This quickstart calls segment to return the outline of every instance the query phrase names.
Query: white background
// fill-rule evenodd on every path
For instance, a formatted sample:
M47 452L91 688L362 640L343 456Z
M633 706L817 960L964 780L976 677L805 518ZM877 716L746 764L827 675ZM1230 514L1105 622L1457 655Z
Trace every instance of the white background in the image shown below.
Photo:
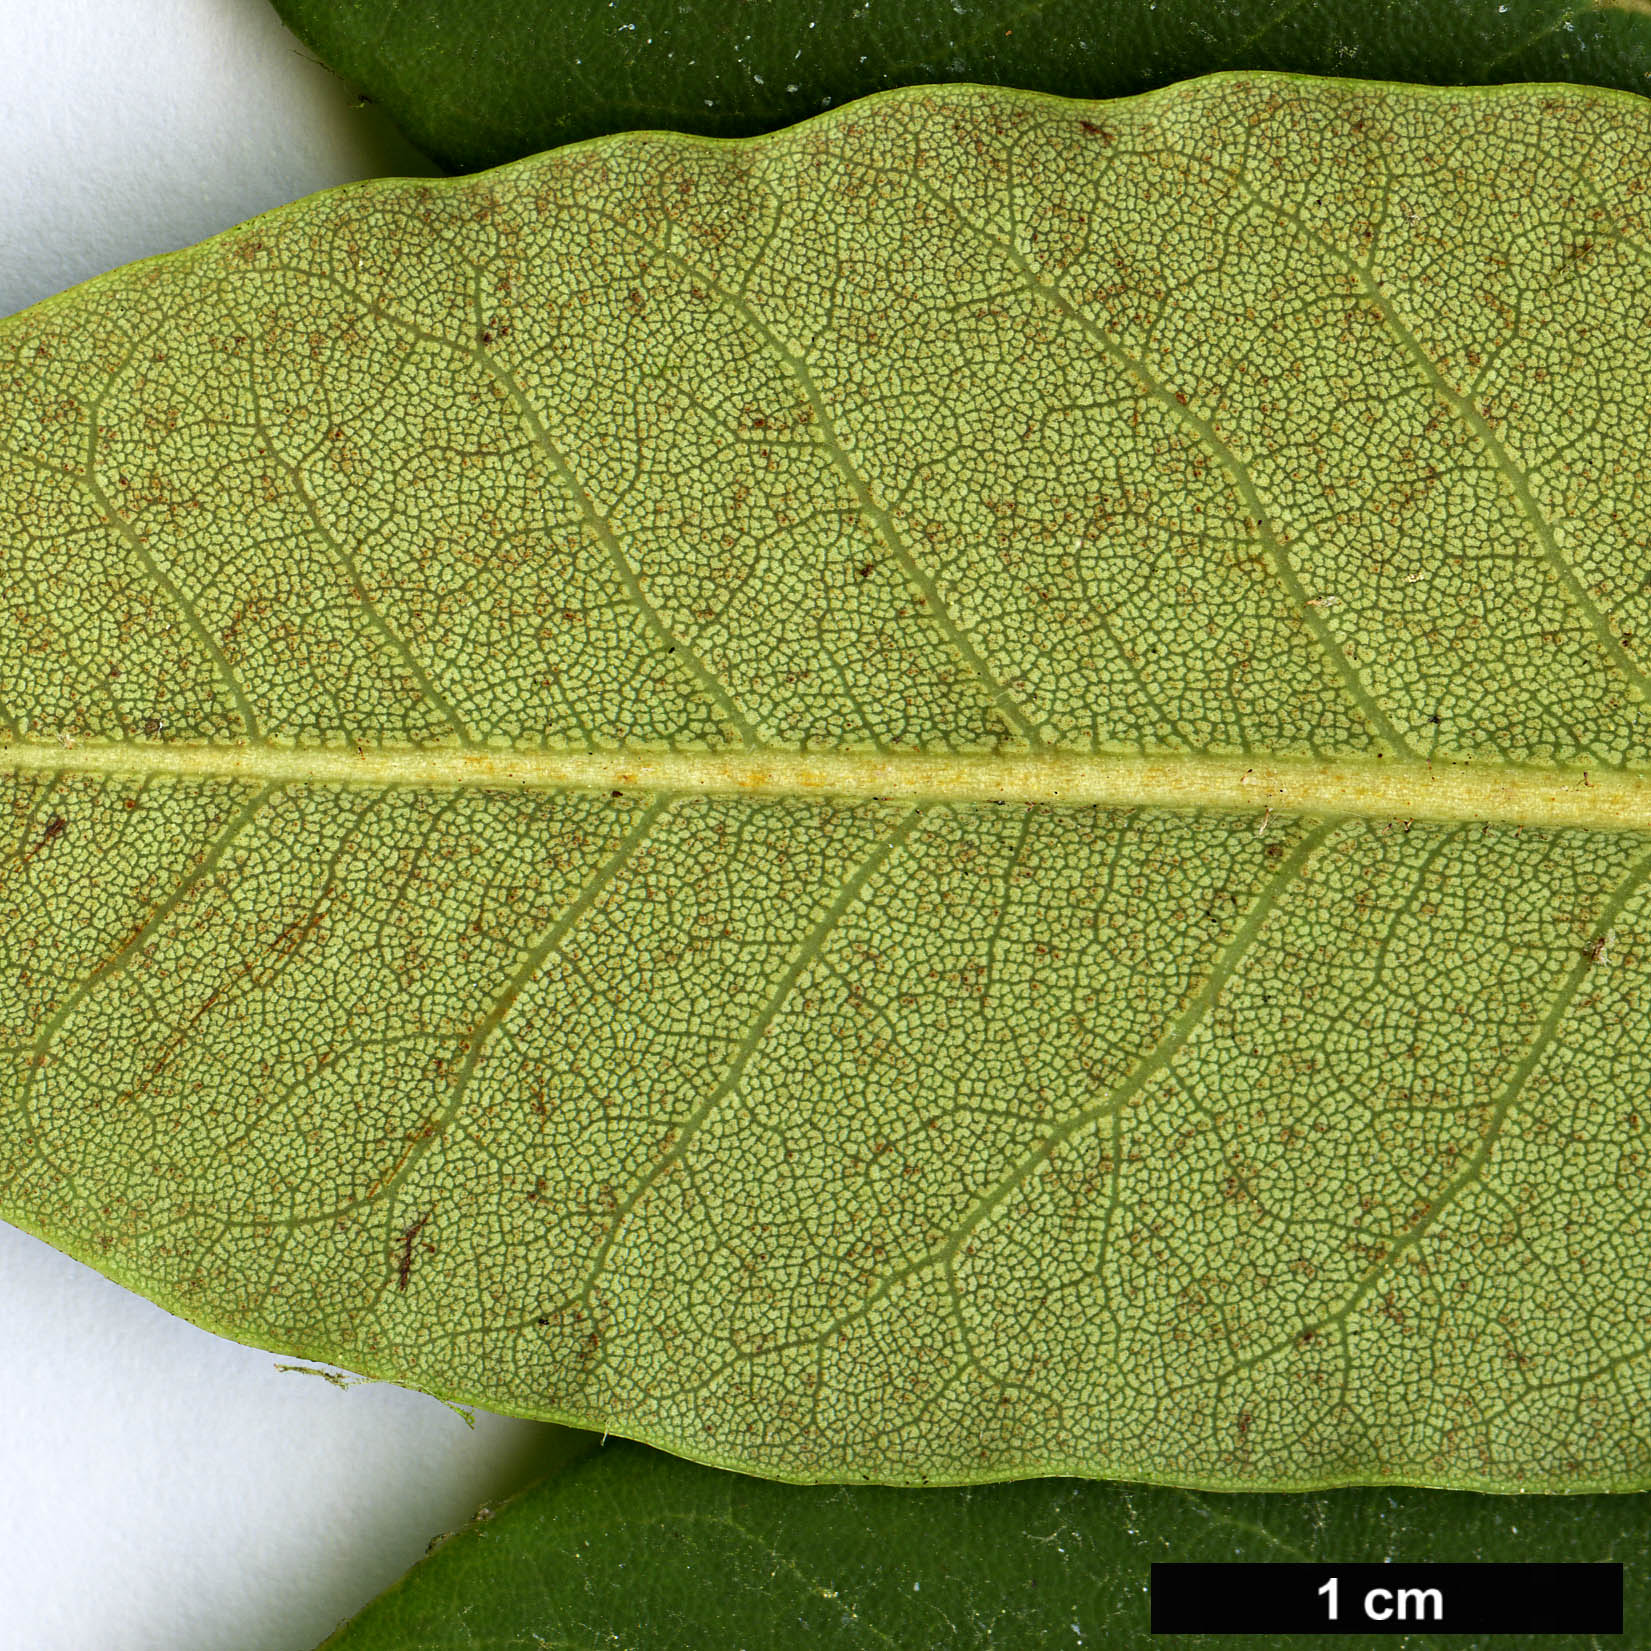
M377 1384L340 1391L316 1376L278 1371L276 1358L199 1332L22 1233L0 1225L0 1651L306 1651L420 1558L429 1540L553 1462L572 1436L531 1424L478 1414L474 1431L438 1401ZM191 243L275 205L359 176L430 169L286 33L265 0L0 0L0 315L118 264Z

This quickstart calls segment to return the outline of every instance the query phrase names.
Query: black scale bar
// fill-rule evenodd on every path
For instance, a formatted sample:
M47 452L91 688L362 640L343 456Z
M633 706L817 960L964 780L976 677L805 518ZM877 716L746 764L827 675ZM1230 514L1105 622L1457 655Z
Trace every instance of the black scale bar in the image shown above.
M1326 1634L1620 1634L1623 1630L1623 1566L1615 1563L1156 1563L1151 1566L1151 1630L1153 1634L1221 1633Z

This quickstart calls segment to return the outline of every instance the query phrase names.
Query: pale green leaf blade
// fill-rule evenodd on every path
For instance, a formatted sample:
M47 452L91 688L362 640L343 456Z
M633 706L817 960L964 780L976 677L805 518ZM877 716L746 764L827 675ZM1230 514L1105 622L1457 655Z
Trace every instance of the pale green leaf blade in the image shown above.
M1386 1487L1282 1497L1053 1480L949 1490L785 1486L709 1470L633 1446L615 1444L503 1505L455 1536L327 1641L328 1651L494 1651L545 1646L677 1651L728 1645L759 1651L805 1644L847 1651L873 1646L912 1651L995 1651L1048 1646L1143 1651L1150 1645L1149 1568L1155 1562L1559 1561L1625 1564L1624 1624L1631 1636L1646 1619L1651 1497L1506 1498ZM1306 1643L1301 1636L1186 1636L1172 1643L1205 1651L1289 1651ZM1354 1651L1386 1651L1393 1638L1352 1634L1320 1642ZM1497 1636L1506 1651L1553 1651L1554 1635ZM1444 1651L1465 1637L1407 1633L1408 1651ZM1601 1648L1615 1641L1576 1636L1576 1645Z
M1447 92L1265 78L1209 81L1110 106L964 88L891 96L747 145L647 136L600 141L463 183L381 183L322 197L22 315L1 333L7 755L0 1208L198 1323L497 1408L585 1423L779 1477L927 1481L1063 1472L1273 1488L1380 1479L1491 1487L1628 1488L1649 1479L1645 1145L1651 729L1637 639L1648 632L1651 104L1573 89Z

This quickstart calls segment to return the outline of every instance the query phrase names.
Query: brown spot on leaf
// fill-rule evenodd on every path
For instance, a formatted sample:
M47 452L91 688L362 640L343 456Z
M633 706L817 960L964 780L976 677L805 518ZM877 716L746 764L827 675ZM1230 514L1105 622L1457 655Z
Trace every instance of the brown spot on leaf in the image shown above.
M426 1213L401 1233L398 1248L399 1252L397 1264L397 1287L401 1292L407 1289L413 1265L413 1244L430 1220L430 1216Z

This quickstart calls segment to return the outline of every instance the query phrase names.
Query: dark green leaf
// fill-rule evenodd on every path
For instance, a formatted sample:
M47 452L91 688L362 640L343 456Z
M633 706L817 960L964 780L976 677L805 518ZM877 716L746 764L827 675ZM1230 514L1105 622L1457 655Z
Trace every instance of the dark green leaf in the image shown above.
M491 165L562 143L623 129L670 129L730 137L782 126L849 99L900 85L956 81L1021 86L1084 98L1130 94L1212 70L1247 68L1453 84L1567 80L1639 91L1651 90L1651 0L1316 0L1055 0L1030 6L1025 0L818 0L806 7L786 0L297 0L274 0L289 26L340 73L367 92L430 154L459 170Z
M907 1650L1148 1647L1148 1575L1151 1561L1626 1560L1628 1629L1647 1611L1644 1556L1651 1541L1651 1495L1512 1498L1413 1490L1350 1490L1299 1496L1229 1495L1063 1480L931 1491L785 1486L711 1470L618 1442L531 1490L453 1539L327 1643L333 1651L490 1651L547 1647L658 1651L807 1646L812 1651ZM1285 1639L1185 1636L1174 1645L1269 1651ZM1551 1635L1498 1639L1499 1651L1553 1646ZM1333 1643L1350 1651L1394 1647L1395 1640L1351 1636ZM1429 1635L1405 1638L1407 1651L1463 1642Z

